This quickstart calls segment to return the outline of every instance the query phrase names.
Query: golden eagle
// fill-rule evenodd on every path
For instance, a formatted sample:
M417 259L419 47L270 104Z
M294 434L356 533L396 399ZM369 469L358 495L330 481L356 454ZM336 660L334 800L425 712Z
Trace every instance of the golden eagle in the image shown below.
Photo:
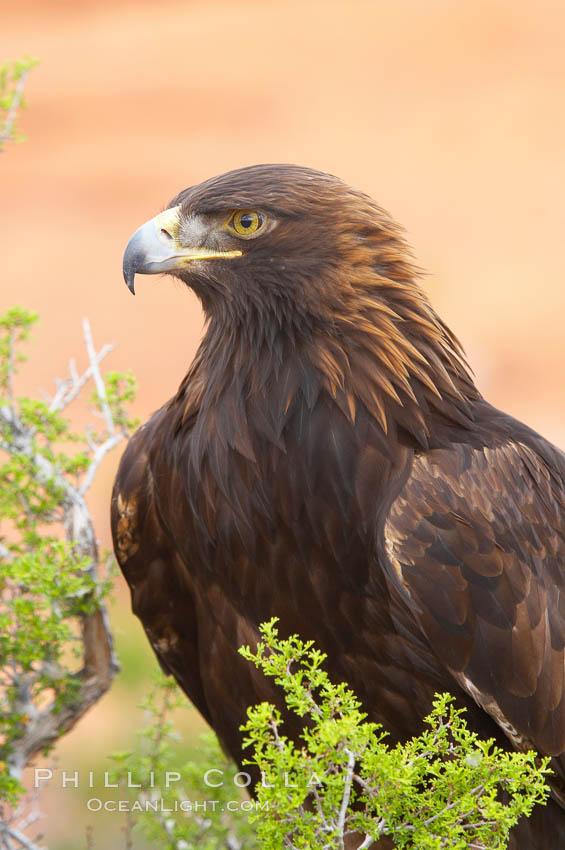
M132 438L120 464L111 505L116 555L130 587L133 607L163 668L174 676L237 762L242 763L240 726L248 705L264 699L279 701L272 685L237 654L239 645L256 643L258 625L277 614L283 632L313 639L327 654L331 678L350 682L370 715L400 741L417 733L435 692L451 691L465 707L471 728L509 748L532 748L554 757L553 801L515 829L512 847L550 849L565 846L565 664L565 455L528 427L489 405L477 390L458 341L434 311L422 289L401 228L373 200L326 173L289 165L262 165L233 171L180 192L164 211L135 231L124 254L124 276L133 293L135 274L172 273L198 294L208 321L203 341L177 393Z

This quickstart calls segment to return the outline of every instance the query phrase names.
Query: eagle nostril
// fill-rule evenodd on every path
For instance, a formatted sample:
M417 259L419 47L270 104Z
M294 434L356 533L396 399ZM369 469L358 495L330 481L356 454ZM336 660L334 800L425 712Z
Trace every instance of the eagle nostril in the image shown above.
M161 228L161 234L166 238L170 240L173 238L169 231L164 228Z

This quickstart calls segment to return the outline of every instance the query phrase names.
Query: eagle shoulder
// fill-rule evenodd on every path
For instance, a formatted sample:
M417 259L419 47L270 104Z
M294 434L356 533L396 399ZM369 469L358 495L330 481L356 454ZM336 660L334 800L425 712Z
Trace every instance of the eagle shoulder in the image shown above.
M407 480L390 509L384 527L383 561L390 580L397 588L437 656L461 687L496 721L517 749L535 748L546 754L561 756L557 768L563 777L565 742L565 500L563 455L539 437L523 439L519 433L516 439L506 437L481 447L462 443L416 456Z

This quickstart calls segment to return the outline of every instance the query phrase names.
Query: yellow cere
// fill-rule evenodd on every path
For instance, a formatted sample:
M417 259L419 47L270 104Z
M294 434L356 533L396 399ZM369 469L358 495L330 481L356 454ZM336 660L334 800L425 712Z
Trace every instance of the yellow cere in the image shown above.
M157 234L161 241L166 241L170 239L176 240L178 236L179 224L179 206L167 209L155 217L154 221Z
M238 250L222 251L204 248L181 246L178 241L180 224L179 205L161 212L154 220L156 232L160 241L173 246L172 250L176 253L177 266L181 267L189 265L192 261L222 258L241 257L243 252Z

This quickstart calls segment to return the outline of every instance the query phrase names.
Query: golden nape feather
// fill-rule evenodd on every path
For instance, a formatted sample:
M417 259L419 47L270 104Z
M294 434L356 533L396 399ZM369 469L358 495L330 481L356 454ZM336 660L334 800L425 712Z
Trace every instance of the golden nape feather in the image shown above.
M124 278L133 292L135 275L169 271L198 294L208 321L203 342L178 391L132 438L120 465L111 506L116 554L132 593L132 604L164 669L173 674L236 761L242 764L240 726L248 706L261 700L280 702L278 693L237 654L239 645L257 641L259 624L277 614L283 631L311 639L327 654L330 677L351 683L369 715L400 741L418 733L435 692L452 691L475 731L509 749L533 748L552 756L554 799L513 831L513 850L544 850L565 846L565 712L564 683L565 607L565 456L535 432L486 403L475 386L459 343L429 305L399 225L369 198L332 176L296 166L264 165L234 171L185 190L132 236L124 257ZM287 733L298 736L297 718L287 717Z

